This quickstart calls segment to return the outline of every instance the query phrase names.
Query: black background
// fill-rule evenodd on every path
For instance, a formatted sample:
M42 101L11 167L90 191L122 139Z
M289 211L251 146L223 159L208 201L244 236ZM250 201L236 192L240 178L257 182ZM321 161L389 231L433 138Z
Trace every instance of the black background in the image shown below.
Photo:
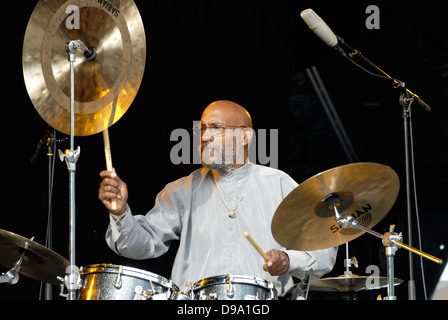
M374 78L353 65L324 44L310 31L298 14L306 8L313 8L337 34L392 76L406 82L407 86L433 108L429 113L414 104L412 110L415 164L422 244L422 250L444 259L448 257L446 193L448 152L448 119L446 101L448 97L448 41L446 36L445 9L441 2L407 3L392 1L367 2L363 1L150 1L136 0L146 31L147 57L144 77L138 95L125 115L109 130L114 165L121 177L128 184L133 212L143 214L153 207L155 195L169 182L189 174L198 165L174 165L170 159L170 150L178 142L170 140L170 133L177 128L190 129L194 120L199 120L205 106L218 99L233 100L246 107L253 117L255 129L279 129L279 168L287 172L299 183L320 172L349 162L322 107L316 99L304 72L306 68L316 65L360 161L376 162L391 166L398 173L401 183L400 194L392 210L374 229L384 233L390 224L395 224L408 243L406 218L404 137L399 94L390 81ZM32 105L23 81L22 58L23 37L36 1L2 4L3 44L1 53L3 82L1 139L2 161L2 204L0 228L45 243L48 205L48 158L44 152L33 166L29 161L48 126ZM105 169L102 134L75 138L75 145L82 147L76 175L77 266L101 263L111 263L137 267L169 278L176 245L163 257L151 260L135 261L117 256L105 245L104 236L109 219L107 212L97 199L99 172ZM53 203L53 250L68 259L68 175L66 165L56 158ZM379 239L364 235L350 243L350 255L358 258L359 268L352 271L363 276L368 265L379 265L382 276L386 276L384 249ZM0 299L39 299L40 285L38 281L22 276L16 285L0 284ZM397 254L395 275L405 281L396 291L399 300L407 300L408 252L400 249ZM427 295L431 295L444 267L424 260ZM368 16L365 11L371 3L380 8L380 29L367 30L365 23ZM417 298L424 299L419 257L414 255ZM337 276L343 273L344 246L341 246L334 270L328 276ZM375 299L378 294L386 295L386 290L359 292L358 299ZM315 293L311 297L317 299L339 299L339 295ZM54 287L54 299L63 299L57 295L60 288ZM417 229L412 242L418 247ZM65 143L57 147L64 149L70 147ZM58 138L66 137L58 132Z

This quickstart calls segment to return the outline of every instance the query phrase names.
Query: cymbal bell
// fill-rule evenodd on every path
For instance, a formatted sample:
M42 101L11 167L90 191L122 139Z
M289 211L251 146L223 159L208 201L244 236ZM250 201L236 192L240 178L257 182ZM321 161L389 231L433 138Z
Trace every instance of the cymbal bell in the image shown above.
M360 276L352 274L349 275L342 275L338 277L324 278L323 279L311 280L310 285L310 290L315 291L338 292L357 292L363 290L373 290L388 287L387 277ZM400 284L404 281L394 277L394 287Z
M138 9L132 0L123 0L110 2L105 6L106 1L88 0L69 1L53 0L40 0L31 15L25 34L23 46L23 73L27 90L34 107L42 118L55 129L66 134L70 134L70 100L71 94L70 65L65 47L66 42L81 40L87 47L96 49L96 57L92 62L78 52L74 65L75 75L74 89L75 101L74 106L75 122L74 135L79 136L87 136L103 131L120 119L130 106L136 95L141 83L145 67L146 53L146 44L144 28ZM73 6L78 12L66 13L68 5ZM72 20L78 18L79 26L75 25Z
M336 195L340 201L338 210L341 215L347 214L354 218L361 226L371 229L384 218L394 204L399 192L399 179L394 170L387 166L375 163L354 163L327 170L310 178L291 191L278 207L272 220L271 226L272 234L277 242L287 248L305 251L319 250L339 246L360 236L365 232L355 228L342 228L336 221L334 209L324 200L330 195Z
M59 281L57 280L57 276L64 277L66 269L69 265L69 261L51 250L40 244L24 237L8 231L0 229L0 265L1 265L9 269L13 268L15 264L20 258L23 252L24 254L19 273L30 278L59 286Z

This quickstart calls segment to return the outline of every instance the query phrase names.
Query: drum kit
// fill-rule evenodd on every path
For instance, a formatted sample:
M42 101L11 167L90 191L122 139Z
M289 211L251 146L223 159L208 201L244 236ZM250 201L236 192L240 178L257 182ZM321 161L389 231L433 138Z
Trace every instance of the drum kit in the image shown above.
M393 227L383 235L371 230L388 212L395 202L399 189L398 175L390 167L375 163L355 163L334 168L315 175L299 185L284 199L275 212L272 222L272 232L275 239L284 246L292 249L309 251L328 248L346 244L345 273L340 276L309 281L311 274L301 281L307 284L301 291L297 285L291 299L300 300L307 295L308 290L337 292L349 294L364 290L378 289L387 287L388 293L387 300L395 300L394 287L404 282L394 277L394 254L399 247L420 255L436 263L442 263L442 260L402 243L402 235L394 232ZM260 278L243 275L223 275L201 279L194 283L188 283L182 292L172 281L153 273L126 266L109 264L96 264L80 268L76 283L76 299L83 300L274 300L278 299L276 289L270 281ZM69 266L69 262L57 254L33 241L0 229L0 246L4 253L0 259L0 263L11 270L1 277L2 282L17 283L19 273L41 281L63 285L65 272ZM388 277L360 276L351 273L350 267L357 264L356 258L348 259L348 243L365 233L369 233L381 239L386 249ZM249 234L245 233L246 237L262 256L267 256Z
M41 117L54 128L71 136L70 149L59 153L61 161L65 161L70 175L69 190L70 195L69 222L69 260L31 239L0 229L0 264L10 270L0 276L0 283L17 284L20 274L42 282L61 286L61 295L70 300L277 300L277 290L270 281L252 276L227 274L202 279L194 283L190 283L182 290L170 280L153 273L126 266L110 264L95 264L77 269L75 258L75 218L74 193L76 162L80 154L80 148L74 149L74 136L83 136L103 132L107 167L112 167L107 129L126 112L136 95L142 80L145 63L146 45L143 23L133 0L108 1L96 0L40 0L33 11L25 35L23 53L23 70L26 86L32 102ZM395 299L394 286L403 282L394 277L394 254L400 247L438 263L443 261L403 243L402 235L394 232L394 225L383 235L371 229L387 215L394 204L399 191L399 179L394 170L387 166L375 163L353 163L328 170L314 176L302 183L287 196L278 207L272 219L272 233L276 241L286 248L305 251L310 251L346 245L345 274L339 277L311 280L312 269L308 271L306 277L295 288L292 300L302 300L309 290L347 292L376 289L387 287L389 300ZM353 275L349 269L357 260L348 258L348 243L365 233L380 238L386 248L387 266L387 277L378 277L374 286L368 286L366 277ZM67 18L80 20L77 27L68 28ZM264 257L262 250L248 234L244 235Z

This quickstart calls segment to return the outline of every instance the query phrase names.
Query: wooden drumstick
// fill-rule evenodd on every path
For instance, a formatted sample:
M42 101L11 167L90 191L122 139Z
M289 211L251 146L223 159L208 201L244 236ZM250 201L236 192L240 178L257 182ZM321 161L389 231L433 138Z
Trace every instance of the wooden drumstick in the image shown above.
M107 170L111 172L113 171L112 158L110 146L110 143L108 129L106 128L103 132L104 147L106 163ZM116 200L114 197L112 200L111 198L111 206L113 210L117 209L117 205Z
M253 246L257 251L263 258L266 261L264 262L268 262L270 259L262 249L250 235L246 230L243 234L247 239Z

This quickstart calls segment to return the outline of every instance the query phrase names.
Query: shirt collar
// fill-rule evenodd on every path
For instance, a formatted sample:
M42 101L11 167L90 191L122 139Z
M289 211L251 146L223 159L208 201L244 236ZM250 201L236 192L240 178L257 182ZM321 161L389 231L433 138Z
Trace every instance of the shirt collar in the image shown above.
M233 181L242 179L246 177L252 164L247 157L246 161L243 166L230 172L226 174L221 173L216 170L212 170L213 178L217 181L224 179L225 180L229 181Z

